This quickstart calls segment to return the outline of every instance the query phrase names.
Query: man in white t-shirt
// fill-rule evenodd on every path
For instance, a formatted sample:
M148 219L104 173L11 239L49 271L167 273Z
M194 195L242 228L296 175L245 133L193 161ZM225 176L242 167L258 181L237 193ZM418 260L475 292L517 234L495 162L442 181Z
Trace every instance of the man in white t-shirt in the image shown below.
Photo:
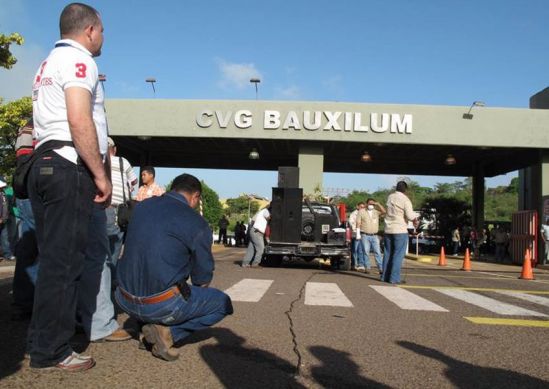
M100 15L94 8L78 3L72 3L65 7L60 16L60 29L61 37L45 61L41 63L35 76L32 92L34 129L36 141L35 160L29 172L28 189L36 224L40 268L37 279L33 312L28 335L28 348L31 368L55 367L67 371L83 371L96 365L93 358L76 354L68 343L74 333L78 291L82 286L86 263L93 247L89 247L90 225L101 227L95 237L103 255L106 240L105 213L100 210L110 203L112 188L104 163L107 152L107 131L102 89L98 80L98 69L93 57L100 55L103 42L103 27ZM85 290L94 300L97 290ZM100 276L102 266L96 266ZM102 213L103 219L94 217Z
M258 266L261 261L264 250L264 236L270 216L270 210L266 207L257 212L252 219L253 223L249 233L249 242L247 250L241 266L244 267Z
M117 223L117 212L118 206L126 201L131 199L131 194L138 180L130 163L123 157L116 156L117 150L115 143L112 138L108 138L111 173L111 179L113 188L111 205L106 209L107 221L107 232L109 239L111 260L111 264L114 268L120 256L124 232L121 231Z

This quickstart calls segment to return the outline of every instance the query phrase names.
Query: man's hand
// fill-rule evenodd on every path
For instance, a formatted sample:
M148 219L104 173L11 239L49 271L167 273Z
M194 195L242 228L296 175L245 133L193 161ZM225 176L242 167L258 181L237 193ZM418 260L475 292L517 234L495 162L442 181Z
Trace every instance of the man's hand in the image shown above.
M95 177L94 180L97 190L96 195L93 201L97 203L102 203L106 208L110 205L112 194L112 183L108 180L106 176L101 177Z

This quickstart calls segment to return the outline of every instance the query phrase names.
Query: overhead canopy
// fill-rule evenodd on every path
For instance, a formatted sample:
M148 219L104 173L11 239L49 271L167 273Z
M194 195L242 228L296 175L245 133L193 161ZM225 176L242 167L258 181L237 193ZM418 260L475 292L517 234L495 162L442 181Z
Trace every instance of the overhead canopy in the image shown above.
M209 168L221 169L276 170L280 166L297 166L300 147L315 147L322 148L324 156L323 172L416 174L423 175L472 176L475 168L482 167L485 176L494 176L529 166L538 161L541 150L549 147L549 111L543 110L476 107L459 107L301 102L143 100L110 100L107 107L111 133L117 144L119 152L135 165L148 164L159 167ZM372 162L364 163L360 158L365 150L372 156ZM259 160L249 159L249 152L255 148L259 154ZM456 165L445 165L448 154L455 156Z

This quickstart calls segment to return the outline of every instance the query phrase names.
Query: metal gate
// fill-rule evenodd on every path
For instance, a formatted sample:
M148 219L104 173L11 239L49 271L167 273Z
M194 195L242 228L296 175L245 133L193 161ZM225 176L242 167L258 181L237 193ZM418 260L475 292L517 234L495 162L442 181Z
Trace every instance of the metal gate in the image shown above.
M532 265L536 266L539 257L538 254L538 213L534 210L529 210L525 211L519 211L512 214L510 245L509 250L513 263L518 264L523 264L526 249L530 250L532 261Z

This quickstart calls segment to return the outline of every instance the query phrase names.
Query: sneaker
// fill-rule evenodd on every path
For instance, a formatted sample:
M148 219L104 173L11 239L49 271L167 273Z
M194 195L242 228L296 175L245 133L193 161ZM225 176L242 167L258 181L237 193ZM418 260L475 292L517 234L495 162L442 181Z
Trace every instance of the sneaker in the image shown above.
M356 266L356 271L362 272L360 271L364 271L367 269L363 266L358 266L357 268Z
M54 366L50 367L40 368L37 369L50 370L57 369L69 372L79 372L87 370L95 366L95 360L90 356L85 356L74 352L65 359Z
M12 255L12 256L7 259L10 261L15 261L16 259L16 257Z
M244 268L249 268L252 266L248 264L242 264L241 267Z

